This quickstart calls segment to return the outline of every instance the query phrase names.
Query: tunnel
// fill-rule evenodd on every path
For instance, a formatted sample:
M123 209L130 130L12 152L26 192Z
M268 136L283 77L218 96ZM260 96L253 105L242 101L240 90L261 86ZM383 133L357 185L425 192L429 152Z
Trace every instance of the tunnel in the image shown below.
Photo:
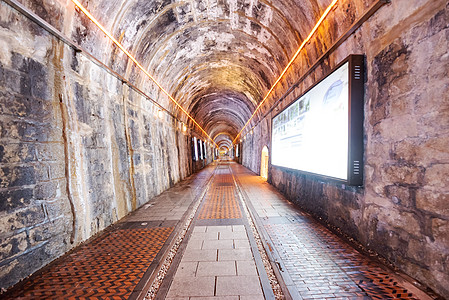
M1 0L0 11L0 299L58 299L68 297L110 299L449 299L449 3L445 0L13 0Z

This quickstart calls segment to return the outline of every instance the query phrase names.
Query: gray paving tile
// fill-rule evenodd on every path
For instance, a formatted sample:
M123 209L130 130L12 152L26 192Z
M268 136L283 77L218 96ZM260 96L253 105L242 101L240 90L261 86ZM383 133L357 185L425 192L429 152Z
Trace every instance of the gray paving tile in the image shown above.
M167 298L174 297L179 297L202 296L214 296L215 282L215 277L195 277L191 278L185 277L175 277L167 295Z
M221 277L217 277L216 292L216 296L229 295L263 295L262 291L258 276L237 276Z
M215 249L200 250L192 249L186 249L183 256L181 261L217 261L217 250Z
M240 249L222 249L218 250L218 261L219 261L236 260L234 261L244 260L248 261L253 259L252 253L250 249L248 248L242 248Z
M198 269L196 276L233 276L237 275L236 272L236 266L235 261L224 261L220 262L216 261L218 262L199 262Z
M218 236L219 232L193 232L190 238L190 240L218 240Z
M240 240L248 239L247 235L245 231L238 231L234 232L228 231L224 231L226 232L220 232L219 235L219 240L234 239L242 239Z
M198 262L194 261L196 262L183 261L185 262L181 262L178 267L175 276L178 277L193 277L197 274L196 273L198 265Z
M195 226L193 230L193 233L200 232L206 232L206 227L208 226Z
M235 249L244 248L250 248L250 245L249 240L234 240L234 247Z
M186 248L189 249L195 249L199 250L202 249L203 241L204 240L189 240L189 241Z
M245 226L243 225L232 225L232 231L235 232L244 231L246 232Z
M207 226L207 232L221 232L232 231L232 226L230 225L226 225L228 226Z
M251 260L252 261L237 261L237 275L242 276L258 276L258 275L256 267L255 262Z
M233 249L234 247L234 245L233 240L204 240L202 249Z

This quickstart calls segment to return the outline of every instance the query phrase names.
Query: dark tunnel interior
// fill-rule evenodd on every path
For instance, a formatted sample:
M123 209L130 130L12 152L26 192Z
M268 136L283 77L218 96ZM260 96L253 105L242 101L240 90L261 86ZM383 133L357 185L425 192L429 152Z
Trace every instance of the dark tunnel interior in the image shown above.
M449 27L449 5L447 0L0 0L0 290L4 291L106 230L136 210L149 207L149 201L199 174L224 157L263 178L293 205L409 276L443 297L449 297ZM355 54L363 60L359 127L360 157L355 167L345 160L344 165L361 171L360 182L355 184L273 163L274 119ZM286 159L293 161L307 157L290 153ZM344 129L348 136L355 135L350 123ZM323 124L328 115L320 115Z

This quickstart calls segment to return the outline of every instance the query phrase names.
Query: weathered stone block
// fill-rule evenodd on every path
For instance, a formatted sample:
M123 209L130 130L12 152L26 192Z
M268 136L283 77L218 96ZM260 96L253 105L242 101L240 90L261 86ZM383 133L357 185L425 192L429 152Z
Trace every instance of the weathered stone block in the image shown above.
M407 63L410 52L407 45L400 40L396 40L377 55L374 59L372 67L374 80L376 81L379 89L379 97L376 97L376 101L388 101L389 91L389 83L394 79L403 77L407 73L408 67Z
M403 165L394 165L388 166L388 165L381 169L381 173L382 181L387 185L395 184L402 185L410 185L414 186L422 184L424 173L424 169L420 167L411 166Z
M449 245L449 221L436 218L432 219L432 232L436 242L439 243L440 246L442 250L447 250L447 245Z
M23 78L23 76L19 75L19 73L6 69L4 71L4 77L5 81L3 86L9 90L15 93L20 94L22 90L21 87L21 82L24 81L28 80L28 78ZM29 95L31 93L25 93Z
M20 138L24 141L40 141L38 142L47 141L48 139L48 132L39 125L23 122L16 122L19 135Z
M51 103L51 102L35 99L27 97L18 96L14 98L12 103L10 103L13 108L8 109L10 114L17 116L26 117L40 122L51 121L53 114L53 110L60 108L56 107L56 109Z
M389 83L389 87L388 91L389 101L396 102L398 98L402 98L403 95L407 93L411 90L416 86L416 81L414 77L404 76L400 76L398 77L394 77ZM409 109L409 113L413 112Z
M0 240L0 261L2 260L18 254L26 250L28 246L27 236L26 232L22 232L7 238L3 239Z
M21 75L23 76L20 76L20 94L26 97L28 97L32 96L31 93L31 82L29 77L25 75Z
M389 116L391 117L404 115L413 113L415 108L415 103L416 99L418 96L414 94L408 93L407 94L401 95L397 97L392 101L389 104Z
M51 181L49 182L43 182L36 185L34 189L34 198L40 200L44 200L53 199L62 193L60 191L59 182L57 181Z
M395 143L393 147L393 153L392 158L401 162L418 163L420 162L420 157L418 157L419 146L419 141L417 140L403 140Z
M421 126L420 127L420 133L424 136L437 136L444 132L449 132L449 122L445 121L449 119L449 106L447 109L443 109L426 114L421 117L420 122Z
M37 159L40 161L64 161L65 157L64 146L62 143L52 143L50 144L40 144L36 145Z
M67 5L65 1L58 2L52 1L29 1L30 9L43 19L48 21L49 23L60 31L63 31L64 27L64 13L66 10Z
M138 123L131 119L131 120L127 121L129 122L129 129L128 134L130 135L131 147L134 149L138 149L141 145L140 140L139 129L140 131Z
M434 164L426 169L424 178L424 182L426 186L438 189L441 191L445 191L445 192L449 193L449 164Z
M142 163L141 154L139 153L134 153L133 156L133 162L135 166L137 166L141 164Z
M373 182L373 179L375 175L375 168L367 163L366 163L364 167L364 173L365 177L364 182L365 180L365 186L368 185Z
M449 7L447 4L446 7L444 7L434 16L430 19L429 24L426 24L428 29L427 36L429 37L434 35L449 28L448 22L447 21L449 18Z
M24 210L22 210L16 213L16 220L21 223L23 227L27 227L39 224L44 222L46 217L45 218L45 214L41 205L37 206L29 206Z
M387 208L390 208L394 206L394 202L392 200L385 197L380 196L371 194L372 193L367 193L365 197L365 202L367 205L371 205L374 204L374 205L379 207L379 210Z
M10 120L9 120L5 119L0 119L0 138L5 139L11 140L15 139L18 140L20 139L17 126Z
M398 234L401 233L419 238L422 233L421 228L420 218L417 214L410 212L403 211L398 207L383 207L369 206L366 211L366 215L370 218L376 218L379 222L379 228L376 230L387 230Z
M416 270L411 274L420 274L425 273L419 278L423 278L423 281L434 289L435 289L436 287L440 294L444 295L448 295L449 293L449 281L447 278L447 268L441 271L436 270L432 268L430 272L429 272L424 269L420 268Z
M392 145L389 143L381 140L377 140L371 139L367 144L366 148L366 152L367 154L370 158L370 162L375 162L372 160L379 160L383 161L388 160L391 158L392 149Z
M449 86L443 79L438 81L430 81L426 87L418 94L415 100L415 114L421 116L422 116L430 112L440 111L438 110L447 111L449 108L449 101L447 101L449 93ZM436 125L445 121L443 120L436 120Z
M377 252L382 254L382 256L392 261L397 261L399 257L403 257L405 251L408 245L408 241L401 237L397 229L392 228L388 223L383 221L382 216L375 214L374 215L370 213L369 216L370 231L371 235L368 241L368 245Z
M387 257L391 259L395 262L398 263L405 257L407 250L409 246L409 238L407 237L402 236L397 230L392 230L387 233L389 233L388 237L385 241L385 242L391 250L390 253L386 254Z
M25 142L43 142L52 141L51 134L52 128L50 124L42 125L44 124L37 124L25 122L21 122L17 121L12 123L11 126L15 128L16 133L17 131L17 136L12 136L12 138L16 138L21 140Z
M0 114L8 114L13 115L13 111L15 108L11 105L14 101L15 97L16 97L15 94L8 91L6 91L0 90ZM1 77L1 73L0 74ZM0 86L1 88L1 84Z
M429 264L430 263L428 257L428 255L426 255L428 249L426 249L426 241L415 239L413 238L409 240L409 242L407 252L407 256L411 258L416 262L421 262L424 266Z
M0 276L0 286L4 287L8 287L12 285L21 279L26 277L40 268L42 264L48 263L48 257L44 253L42 247L39 248L20 256L4 265L1 267L0 272L2 274L8 274L8 276Z
M382 138L387 141L389 140L396 141L404 139L409 138L417 137L419 132L416 117L412 115L404 115L393 118L384 119L373 126L373 133L376 138Z
M50 172L48 164L40 163L34 165L36 177L36 179L38 182L49 181L50 179Z
M47 261L46 263L52 261L54 257L58 257L59 256L68 250L70 246L69 242L70 238L69 234L66 233L68 232L64 232L49 239L49 240L42 243L45 252L45 256Z
M31 78L30 79L31 90L31 94L34 98L39 99L46 100L50 100L50 93L47 81L47 77L44 72L45 75L38 75L39 71L35 70L32 73L30 69Z
M440 215L447 216L449 215L449 193L443 193L438 191L423 189L419 189L416 193L416 204L417 208L426 211Z
M69 229L63 217L58 219L42 224L29 230L29 240L32 247L59 235L67 235Z
M396 205L400 205L406 207L412 207L413 205L413 199L411 199L411 196L414 195L414 191L410 192L410 188L395 185L391 185L389 186L385 186L385 194L390 200L390 201Z
M37 160L36 159L36 152L35 145L26 143L8 143L0 146L0 163L6 164L9 163L25 163Z
M61 217L71 214L71 210L70 205L67 198L60 198L54 200L45 202L45 206L48 217L50 220L54 220Z
M29 69L28 63L28 59L21 54L16 52L12 52L11 55L11 67L21 72L26 73L28 72L28 67Z
M12 232L42 223L45 221L45 215L41 205L35 205L34 203L30 203L26 208L22 208L16 211L13 211L0 214L0 224L1 228L3 228L5 232Z
M74 96L76 113L77 117L80 122L87 123L89 119L90 113L88 106L88 102L87 89L82 85L77 82L73 82Z
M0 191L0 211L4 211L8 212L13 210L19 208L25 207L30 204L33 198L33 190L30 188L26 188L24 189L14 190Z
M58 179L65 178L65 162L63 161L58 161L60 162L50 163L49 162L50 172L50 179Z
M20 166L14 167L4 167L0 168L0 188L15 187L35 184L36 182L35 169L31 166Z

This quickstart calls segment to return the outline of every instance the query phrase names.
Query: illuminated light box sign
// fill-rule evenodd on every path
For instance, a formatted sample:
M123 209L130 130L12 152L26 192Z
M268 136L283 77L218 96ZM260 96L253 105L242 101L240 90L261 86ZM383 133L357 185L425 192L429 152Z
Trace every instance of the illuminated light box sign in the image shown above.
M272 119L272 164L278 166L315 174L351 185L363 185L363 141L364 57L360 55L351 55L335 68L330 74L313 86L294 102Z

